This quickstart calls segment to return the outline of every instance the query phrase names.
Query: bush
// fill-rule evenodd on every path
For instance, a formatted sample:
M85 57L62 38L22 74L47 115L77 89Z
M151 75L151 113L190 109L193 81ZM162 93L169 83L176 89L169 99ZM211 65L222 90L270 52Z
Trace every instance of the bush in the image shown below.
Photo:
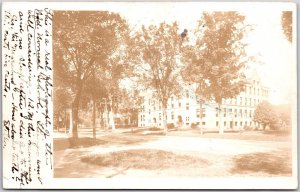
M167 126L168 129L172 129L176 127L175 126L174 123L168 123Z
M162 129L155 127L151 127L150 126L149 131L160 131Z
M197 128L197 124L196 123L192 123L191 126L192 129Z
M249 131L253 130L253 127L245 125L243 128L245 131Z

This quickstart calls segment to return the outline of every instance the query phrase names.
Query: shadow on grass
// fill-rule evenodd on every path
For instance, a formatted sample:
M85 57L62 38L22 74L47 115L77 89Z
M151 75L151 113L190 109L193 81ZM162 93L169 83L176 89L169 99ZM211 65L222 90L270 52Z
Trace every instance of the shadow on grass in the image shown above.
M234 157L234 167L231 171L236 174L250 174L256 172L262 172L275 175L286 175L290 176L292 174L291 161L291 155L285 151L275 151L277 152L267 153L261 153L263 152L255 153L245 154Z
M150 170L171 168L186 167L192 167L190 166L201 167L206 166L210 163L206 160L185 155L180 155L170 152L161 150L151 149L139 149L137 150L129 150L113 152L106 154L100 154L83 157L81 159L82 162L94 164L103 167L117 167L130 168Z
M264 134L267 135L284 136L288 136L292 133L290 131L280 130L266 130L261 132Z
M88 137L79 138L75 140L71 138L67 139L54 139L54 151L63 150L67 149L68 148L82 148L96 146L102 146L123 145L131 145L145 142L156 139L153 137L148 136L148 137L142 135L126 134L127 135L121 134L111 134L113 135L108 135L102 136L96 139L95 139Z

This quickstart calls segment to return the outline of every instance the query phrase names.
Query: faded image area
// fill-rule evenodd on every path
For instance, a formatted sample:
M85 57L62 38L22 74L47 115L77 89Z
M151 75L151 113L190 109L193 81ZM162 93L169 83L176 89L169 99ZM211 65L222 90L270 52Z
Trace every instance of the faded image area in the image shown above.
M293 173L292 168L292 120L293 93L292 74L294 69L292 15L291 11L254 10L244 11L200 11L195 7L174 6L166 7L159 4L128 6L123 4L104 11L54 11L53 20L54 133L54 178L116 178L137 177L141 178L198 177L291 177Z

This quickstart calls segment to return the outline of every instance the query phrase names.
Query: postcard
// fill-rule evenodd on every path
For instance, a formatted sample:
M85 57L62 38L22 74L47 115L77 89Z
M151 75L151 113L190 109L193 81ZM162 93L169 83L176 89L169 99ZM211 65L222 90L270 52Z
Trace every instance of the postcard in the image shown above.
M266 2L262 3L234 2L211 3L207 2L4 2L2 8L2 118L3 188L10 189L296 189L298 185L297 134L297 16L295 3Z

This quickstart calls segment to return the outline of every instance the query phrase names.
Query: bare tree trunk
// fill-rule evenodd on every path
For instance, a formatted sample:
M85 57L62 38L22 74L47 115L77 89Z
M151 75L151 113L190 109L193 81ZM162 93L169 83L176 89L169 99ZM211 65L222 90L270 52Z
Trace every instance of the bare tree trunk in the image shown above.
M105 130L107 130L109 129L109 113L107 105L107 101L105 97L105 104L104 115L106 116L105 119L105 126L104 124Z
M64 114L65 117L64 122L65 133L66 133L67 125L67 113L65 108L64 111L65 116Z
M162 124L165 134L167 131L167 122L166 124L167 120L166 107L164 106L162 106L162 119L163 117L162 121L163 119Z
M93 133L93 139L96 139L96 107L95 100L93 97L93 112L92 119Z
M200 125L200 130L202 136L203 134L203 128L202 124L203 112L202 105L202 101L200 98L200 104L199 102L200 110L200 123L199 121Z
M221 125L221 105L222 104L218 103L218 123L219 121L218 126L219 130L219 134L223 134L224 133L223 128Z
M72 137L73 139L77 139L78 137L78 118L79 120L78 113L78 101L77 101L73 103L72 114L73 118L72 116L73 124Z
M110 123L112 130L115 130L115 126L114 117L114 113L112 107L111 109L110 122Z
M101 109L100 112L100 128L103 128L104 125L103 120L103 113Z
M79 105L80 101L82 92L82 85L77 85L79 86L78 89L77 93L72 106L72 113L73 119L72 117L73 123L72 138L76 140L77 138L78 140L78 125L79 115L78 117Z

